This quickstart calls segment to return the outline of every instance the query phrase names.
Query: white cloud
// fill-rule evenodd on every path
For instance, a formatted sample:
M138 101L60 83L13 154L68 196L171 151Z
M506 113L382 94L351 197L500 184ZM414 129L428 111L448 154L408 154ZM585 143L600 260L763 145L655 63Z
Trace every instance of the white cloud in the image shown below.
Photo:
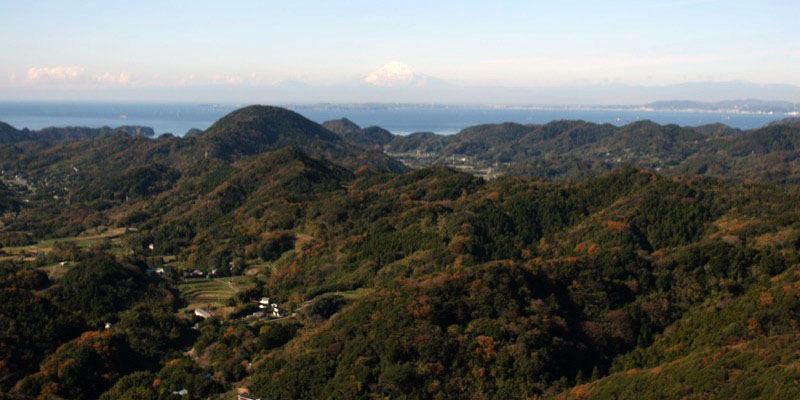
M252 86L267 85L273 85L280 82L280 80L270 79L262 74L254 73L212 73L192 72L187 74L168 77L163 77L158 81L152 84L156 86L193 86L216 85L229 85L233 86L246 85ZM137 83L139 81L137 76Z
M120 85L124 86L130 84L131 74L127 72L113 73L106 72L101 74L95 74L93 77L96 82L104 83L107 84Z
M190 85L188 84L196 83L197 79L197 75L195 73L191 73L183 77L178 80L178 85L183 86Z
M20 80L16 75L12 75L11 81L34 85L49 85L69 87L74 87L119 86L126 86L130 84L131 80L131 74L125 71L121 72L101 72L90 74L83 67L73 66L46 66L44 67L31 67L27 69L24 80Z
M377 70L370 73L364 80L364 82L376 86L389 87L413 84L421 85L424 84L424 80L417 76L411 68L411 67L398 61L390 61Z
M28 69L26 74L28 82L35 82L47 80L48 81L73 81L81 77L84 72L84 68L73 66L55 66L53 67L32 67Z
M244 79L241 75L235 74L215 74L212 81L216 84L221 84L238 85L243 83Z

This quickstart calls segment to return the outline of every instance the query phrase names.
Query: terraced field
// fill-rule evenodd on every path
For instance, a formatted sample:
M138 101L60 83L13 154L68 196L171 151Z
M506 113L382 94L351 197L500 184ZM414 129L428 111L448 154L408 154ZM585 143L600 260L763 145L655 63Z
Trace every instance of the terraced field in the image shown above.
M56 243L72 243L81 248L87 248L93 245L98 245L105 241L110 241L110 247L105 250L113 255L126 255L130 253L130 249L126 248L120 238L127 232L127 228L112 228L101 232L84 236L68 237L43 240L34 244L23 246L11 246L2 248L5 253L0 260L17 260L34 261L36 254L47 254L51 252Z
M235 276L237 277L217 278L210 279L202 278L195 278L187 279L178 284L178 288L181 292L182 296L188 303L187 309L193 309L199 307L207 307L211 308L224 306L227 300L235 295L238 291L247 289L254 286L252 283L253 278L246 276Z

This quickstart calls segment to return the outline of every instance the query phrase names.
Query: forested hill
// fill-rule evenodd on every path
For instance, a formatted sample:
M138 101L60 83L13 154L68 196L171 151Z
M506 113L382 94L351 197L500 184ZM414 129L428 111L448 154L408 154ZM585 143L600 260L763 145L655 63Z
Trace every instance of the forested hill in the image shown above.
M14 212L18 210L19 206L19 201L15 193L11 190L2 182L0 182L0 217L7 212Z
M661 125L648 121L640 121L619 127L609 124L598 124L580 121L556 121L542 125L523 125L515 123L489 124L469 127L454 135L439 135L431 133L418 133L405 136L376 134L374 127L363 129L349 121L330 121L323 124L350 142L378 146L388 153L412 166L446 165L478 172L490 176L501 174L570 178L590 176L622 166L629 165L655 170L668 175L677 176L686 174L735 179L754 179L800 183L800 163L799 159L800 129L793 121L787 120L757 130L740 130L718 124L695 127L682 127L675 125Z
M797 128L800 128L800 117L791 117L793 118L788 118L773 122L769 125L780 125L789 126Z
M395 137L390 132L382 128L375 126L368 127L363 129L353 122L345 118L323 122L324 127L340 136L346 141L368 146L384 146L392 141Z
M123 133L136 136L154 137L155 134L152 128L140 126L120 126L116 128L105 127L99 128L73 127L50 127L33 131L26 129L19 130L8 124L0 121L0 144L10 144L22 142L52 142L72 140L92 139L104 135L115 133Z
M219 120L204 132L195 131L184 139L169 137L157 139L157 144L137 144L130 153L142 153L146 159L159 159L165 152L164 146L184 148L179 153L167 157L173 160L210 156L227 162L292 145L313 157L324 158L352 169L367 165L373 169L400 172L405 166L415 168L436 165L449 166L489 178L505 174L570 179L592 176L627 165L650 169L669 176L692 175L738 180L751 179L793 183L800 182L800 160L798 148L800 129L794 119L785 119L756 130L741 130L718 124L695 127L684 127L641 121L622 126L563 120L540 125L525 125L514 123L488 124L469 127L454 135L439 135L427 132L396 136L377 126L362 128L347 119L328 121L320 125L292 111L271 106L250 106L233 112ZM139 162L102 146L125 142L121 147L130 147L130 141L124 138L110 141L107 137L117 134L152 137L152 129L141 127L97 128L48 128L37 131L21 130L0 122L0 144L21 144L24 149L55 145L65 141L78 141L82 145L62 144L63 148L86 147L80 153L94 152L99 158L110 153L111 161Z
M323 158L352 169L363 167L375 170L400 172L406 169L402 164L378 151L348 144L327 129L290 110L266 106L250 106L233 112L222 118L204 132L195 132L185 139L168 135L149 140L153 129L140 127L98 128L47 128L37 131L19 130L0 122L0 158L6 172L13 170L30 176L45 173L65 173L83 168L88 173L93 170L100 175L118 175L131 168L140 168L155 162L179 170L193 169L201 160L218 160L226 163L293 145L316 158ZM106 164L102 166L97 162L101 158Z
M407 169L401 163L377 150L347 143L323 127L294 112L276 107L252 106L235 111L218 121L206 131L184 138L167 135L154 139L119 131L114 131L73 140L28 140L30 136L42 134L48 130L34 132L10 130L9 138L16 134L22 134L10 143L0 144L0 168L5 181L13 181L36 194L36 200L54 196L70 201L92 201L95 207L108 207L129 199L151 196L172 189L181 177L186 177L183 181L225 178L233 164L290 146L317 159L324 159L354 171L360 168L364 170L401 172ZM74 128L63 128L64 133Z
M220 159L230 160L279 149L289 146L296 146L310 155L335 161L352 168L364 165L366 156L370 157L372 163L383 169L399 172L405 169L398 162L380 153L349 145L338 136L322 126L292 111L277 107L265 106L250 106L235 111L220 119L204 132L196 137L197 145Z
M620 398L794 398L800 396L800 352L797 345L800 311L800 188L785 179L737 181L699 176L669 176L644 168L586 169L587 178L554 179L531 176L502 176L489 180L442 165L408 170L378 150L381 134L365 134L345 120L325 128L287 110L257 106L237 111L192 138L162 137L154 139L115 133L84 140L0 144L0 217L0 398L112 399L233 398L245 391L270 399L373 398L439 399ZM616 143L632 150L678 154L689 143L736 138L725 151L735 157L781 157L790 166L798 132L787 125L742 132L718 125L692 129L642 122L622 127L563 121L539 126L508 124L474 127L457 135L471 146L490 130L495 145L530 142L557 148L581 148L587 143ZM361 144L349 143L329 130L347 129ZM420 144L438 137L425 132L404 139Z

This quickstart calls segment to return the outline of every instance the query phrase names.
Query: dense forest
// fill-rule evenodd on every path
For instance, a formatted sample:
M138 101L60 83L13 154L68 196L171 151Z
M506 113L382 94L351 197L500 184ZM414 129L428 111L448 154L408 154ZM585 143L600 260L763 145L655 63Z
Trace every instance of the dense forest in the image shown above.
M387 153L415 167L445 165L493 177L503 174L573 179L585 178L628 165L654 170L669 176L695 175L729 179L751 179L798 184L800 176L796 152L800 143L797 139L798 119L788 118L755 130L741 130L718 124L690 127L657 124L649 121L640 121L619 127L609 124L598 124L581 121L555 121L542 125L524 125L515 123L489 124L469 127L454 135L438 135L427 131L403 136L395 136L377 127L361 128L346 119L326 122L325 126L352 143L383 149Z
M721 126L690 128L640 122L621 127L566 120L538 126L506 124L469 128L451 138L423 133L399 137L377 127L363 129L344 119L319 125L278 107L252 106L231 113L202 133L154 138L123 129L84 135L50 132L49 137L0 125L0 399L108 399L235 398L241 392L268 399L415 399L794 398L800 396L800 188L797 184L800 129L787 122L748 132ZM491 180L452 164L450 157L501 168Z

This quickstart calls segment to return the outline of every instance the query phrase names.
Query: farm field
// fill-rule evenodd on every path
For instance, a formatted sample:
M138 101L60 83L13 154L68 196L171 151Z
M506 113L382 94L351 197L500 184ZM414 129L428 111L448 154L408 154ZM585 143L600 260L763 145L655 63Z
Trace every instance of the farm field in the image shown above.
M51 253L58 243L73 244L79 248L102 247L109 253L118 256L132 255L132 251L123 243L122 238L128 231L127 228L111 228L98 233L91 233L87 235L60 238L46 239L33 244L21 246L11 246L2 248L5 254L0 254L0 261L10 261L15 260L34 261L37 256L45 256Z
M248 289L254 286L252 278L247 276L235 276L237 277L215 278L192 278L184 280L177 285L182 297L186 300L188 304L185 308L187 310L192 310L197 307L210 308L222 307L226 305L226 301L235 295L239 291Z

